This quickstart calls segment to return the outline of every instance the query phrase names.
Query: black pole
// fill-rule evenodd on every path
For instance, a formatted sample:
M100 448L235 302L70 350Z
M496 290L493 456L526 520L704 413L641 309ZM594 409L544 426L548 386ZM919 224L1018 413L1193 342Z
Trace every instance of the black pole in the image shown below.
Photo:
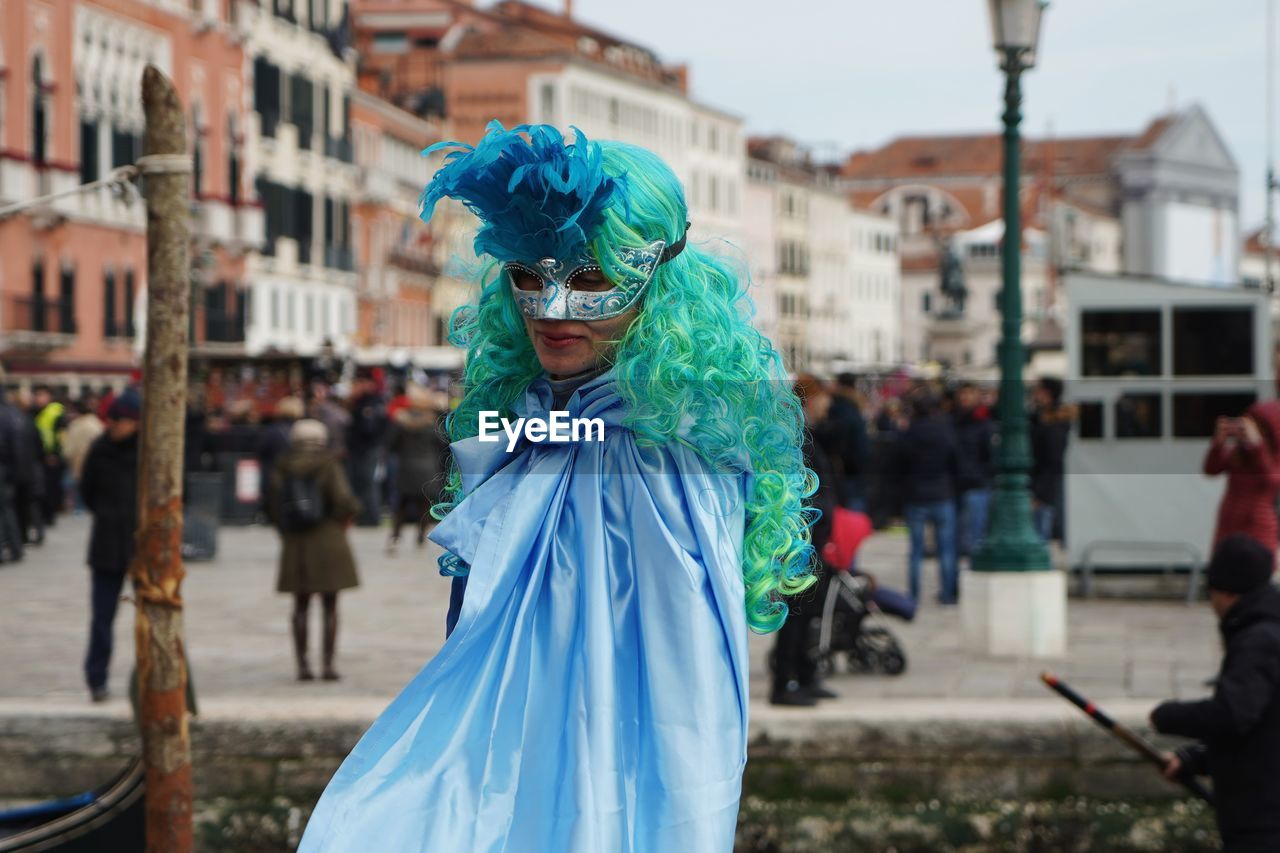
M1093 703L1051 673L1045 672L1039 677L1046 685L1077 707L1097 723L1152 763L1161 768L1165 767L1166 763L1165 755L1150 742L1126 726L1116 721ZM1177 780L1194 795L1212 806L1214 802L1212 793L1190 774L1181 774Z
M1050 570L1051 562L1047 546L1039 538L1032 521L1029 471L1032 463L1023 378L1025 348L1021 339L1023 316L1021 282L1020 143L1022 50L1007 50L1004 62L1006 80L1003 143L1003 214L1005 227L1002 245L1001 334L998 352L1000 379L998 411L1000 442L989 532L972 563L975 571L1025 571Z

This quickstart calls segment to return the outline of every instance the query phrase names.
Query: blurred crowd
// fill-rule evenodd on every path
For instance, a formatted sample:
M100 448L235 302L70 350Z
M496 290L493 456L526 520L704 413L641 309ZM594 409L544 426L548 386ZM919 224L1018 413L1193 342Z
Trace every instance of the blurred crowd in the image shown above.
M813 439L826 457L839 505L868 515L877 529L901 521L910 533L908 573L911 596L919 598L922 561L935 554L940 566L939 603L952 605L957 601L959 561L976 554L987 534L993 490L997 473L998 425L996 388L967 382L923 381L887 382L844 373L829 381L816 379L828 401L818 412L806 412ZM1064 481L1067 443L1075 416L1073 407L1063 403L1063 382L1048 376L1038 381L1031 392L1028 412L1031 450L1030 484L1036 528L1043 540L1061 539L1065 528Z
M220 376L189 388L184 450L185 502L209 501L214 516L233 522L270 521L282 534L277 589L294 597L290 620L300 680L315 678L308 654L308 611L313 597L322 601L320 678L336 680L337 594L358 584L356 565L345 531L352 524L375 526L390 517L387 550L395 551L406 522L414 528L416 544L422 548L449 466L444 420L449 408L449 396L426 375L392 377L380 370L350 371L345 379L322 373L305 382L269 381L222 382ZM42 544L62 514L88 512L93 520L87 554L90 571L90 628L84 670L92 699L106 700L114 620L135 547L141 390L136 383L119 389L85 390L75 397L44 385L9 392L0 397L0 562L22 561L25 550ZM187 534L199 526L188 522Z

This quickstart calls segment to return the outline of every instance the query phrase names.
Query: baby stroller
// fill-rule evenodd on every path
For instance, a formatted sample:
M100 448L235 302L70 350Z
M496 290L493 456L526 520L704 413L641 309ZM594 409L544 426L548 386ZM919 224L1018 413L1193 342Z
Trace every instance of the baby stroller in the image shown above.
M908 621L914 618L916 603L910 596L876 586L873 577L852 569L858 548L873 531L868 515L837 508L834 516L831 536L823 550L823 559L829 565L837 568L819 591L820 615L812 620L810 628L810 653L820 675L825 677L835 671L836 658L843 653L848 672L900 674L906 669L905 653L897 637L886 627L867 623L869 617L879 614L893 615Z

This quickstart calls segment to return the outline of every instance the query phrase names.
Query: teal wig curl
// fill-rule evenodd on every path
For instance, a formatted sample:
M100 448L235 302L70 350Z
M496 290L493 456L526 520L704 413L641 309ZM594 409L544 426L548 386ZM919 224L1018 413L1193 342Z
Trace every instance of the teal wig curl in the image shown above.
M779 628L788 610L781 599L812 584L809 530L814 512L803 505L817 485L801 456L803 417L775 348L749 323L752 307L745 286L729 263L691 244L675 258L659 266L639 305L639 315L619 341L613 355L617 392L629 406L624 422L640 445L659 445L686 440L716 470L750 470L742 564L748 623L753 630L765 632ZM538 242L583 239L610 278L619 279L613 248L679 241L686 229L687 207L679 181L662 160L643 148L616 142L590 142L580 133L567 145L558 131L548 126L519 127L508 131L495 123L477 147L459 146L424 194L424 219L440 196L457 197L482 219L476 248L494 259L481 274L478 300L454 312L449 340L467 349L463 399L447 421L453 441L477 435L480 410L510 413L531 382L543 373L498 261L545 255L524 244L537 233ZM433 515L442 519L461 497L461 480L456 469Z

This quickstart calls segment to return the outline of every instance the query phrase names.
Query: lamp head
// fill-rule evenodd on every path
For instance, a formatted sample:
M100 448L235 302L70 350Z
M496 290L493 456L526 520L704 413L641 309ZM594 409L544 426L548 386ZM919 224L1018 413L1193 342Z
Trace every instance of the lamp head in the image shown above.
M1042 14L1048 4L1046 0L988 0L992 26L993 46L1001 60L1001 66L1007 65L1010 57L1017 56L1021 70L1034 67L1040 34Z

